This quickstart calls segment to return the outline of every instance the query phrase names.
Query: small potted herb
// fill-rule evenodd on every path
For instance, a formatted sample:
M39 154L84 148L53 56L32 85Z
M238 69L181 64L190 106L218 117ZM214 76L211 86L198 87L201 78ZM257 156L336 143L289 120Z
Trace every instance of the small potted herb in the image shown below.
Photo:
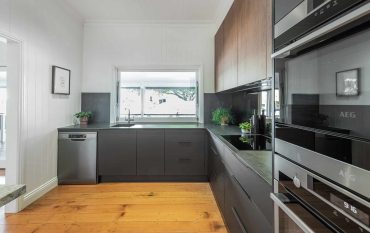
M239 125L239 127L241 130L242 134L245 134L250 133L250 132L252 128L252 126L250 122L247 121L242 123Z
M217 124L223 125L227 125L231 123L233 123L234 120L230 109L226 108L225 108L219 107L221 108L217 108L216 110L212 112L212 121Z
M88 123L89 118L93 117L92 116L92 113L90 112L84 112L82 111L75 114L76 119L77 118L79 118L81 126L82 125L87 125Z

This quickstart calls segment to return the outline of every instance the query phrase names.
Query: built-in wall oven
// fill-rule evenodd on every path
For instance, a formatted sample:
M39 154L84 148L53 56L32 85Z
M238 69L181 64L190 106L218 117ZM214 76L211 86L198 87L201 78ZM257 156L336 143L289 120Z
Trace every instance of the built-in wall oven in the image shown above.
M277 49L273 55L275 59L275 75L274 84L275 114L274 147L275 157L274 187L275 193L272 197L275 203L277 222L277 232L369 232L370 169L370 1L347 1L323 1L341 4L348 4L346 10L342 10L318 28L309 32ZM311 5L322 7L323 3L313 1ZM351 227L345 227L342 223L345 223Z
M275 193L271 195L275 203L275 232L286 233L293 233L304 232L315 233L338 232L356 232L361 233L370 231L370 209L368 200L345 189L339 186L333 182L318 175L279 156L275 156Z

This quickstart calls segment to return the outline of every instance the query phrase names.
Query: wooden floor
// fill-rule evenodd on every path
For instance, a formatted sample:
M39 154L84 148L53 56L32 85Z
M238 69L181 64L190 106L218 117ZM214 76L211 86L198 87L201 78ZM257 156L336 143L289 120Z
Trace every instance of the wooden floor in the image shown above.
M3 216L0 220L0 232L23 233L129 233L168 233L227 232L211 190L208 183L117 183L115 184L105 184L82 186L60 186L55 189L20 213Z

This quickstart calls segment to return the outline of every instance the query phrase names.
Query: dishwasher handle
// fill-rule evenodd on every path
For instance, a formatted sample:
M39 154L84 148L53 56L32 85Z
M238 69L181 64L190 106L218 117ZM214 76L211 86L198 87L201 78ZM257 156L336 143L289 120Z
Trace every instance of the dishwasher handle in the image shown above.
M86 141L88 139L95 139L97 137L97 133L95 132L78 132L74 133L60 133L59 135L59 139L62 140L79 141Z
M78 139L74 138L70 138L71 141L86 141L86 138L80 138Z

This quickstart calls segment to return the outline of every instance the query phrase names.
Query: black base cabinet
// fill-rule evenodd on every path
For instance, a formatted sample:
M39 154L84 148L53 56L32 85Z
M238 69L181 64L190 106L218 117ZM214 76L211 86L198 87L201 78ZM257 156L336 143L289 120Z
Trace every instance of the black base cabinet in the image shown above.
M230 233L264 233L273 232L272 226L263 215L250 197L248 193L246 193L235 177L228 173L225 177L225 198L224 217L226 221Z
M241 163L229 149L224 147L222 142L211 135L209 138L209 156L208 160L210 183L211 187L220 210L230 233L273 233L273 203L267 199L265 204L260 202L271 192L271 187L264 181L254 173L248 168ZM256 192L260 192L259 195L256 196Z
M214 169L209 178L211 187L218 205L222 213L223 210L224 212L224 208L225 204L224 202L225 192L225 176L226 170L223 164L220 160L216 160L214 165L215 165Z
M188 175L192 176L199 175L197 176L205 175L206 168L205 159L205 134L204 130L165 130L165 175Z
M160 130L154 129L147 129L143 130L138 130L137 133L137 176L148 176L163 176L165 172L164 160L165 156L165 145L164 141L165 135L164 130L158 129Z
M136 143L136 130L102 130L98 132L98 175L115 176L123 176L136 175L137 171L137 163L136 152L137 148Z
M216 200L230 233L273 233L273 204L269 197L271 186L248 167L243 164L223 142L213 135L207 136L204 130L188 129L129 129L127 130L99 130L98 135L98 173L100 182L127 181L185 181L189 182L196 181L209 181Z
M120 182L131 181L136 182L145 181L149 182L162 181L185 181L192 182L208 180L206 170L207 166L206 161L206 150L207 146L205 142L206 136L204 129L109 129L98 131L98 173L100 182Z

